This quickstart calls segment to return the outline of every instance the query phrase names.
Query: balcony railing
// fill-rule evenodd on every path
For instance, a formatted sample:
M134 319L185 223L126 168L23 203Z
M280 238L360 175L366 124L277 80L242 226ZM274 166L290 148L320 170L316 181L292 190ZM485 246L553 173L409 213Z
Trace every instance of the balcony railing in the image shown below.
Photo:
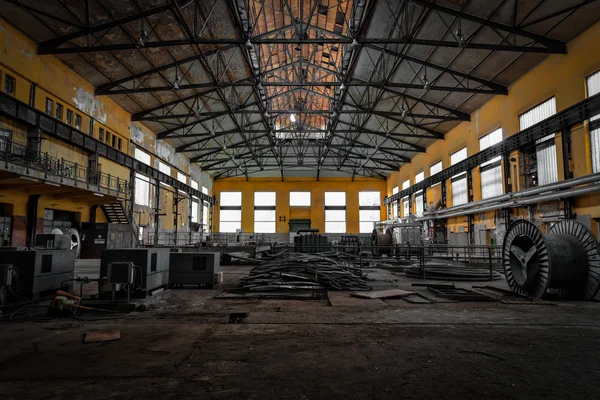
M59 182L61 183L68 179L75 181L73 185L78 186L80 182L89 189L91 185L125 194L129 194L130 190L129 182L118 177L95 170L64 159L55 157L46 152L41 152L29 147L13 142L6 138L0 138L0 162L4 162L5 168L9 169L9 164L23 166L28 174L30 170L41 171L46 179L50 176L59 178Z

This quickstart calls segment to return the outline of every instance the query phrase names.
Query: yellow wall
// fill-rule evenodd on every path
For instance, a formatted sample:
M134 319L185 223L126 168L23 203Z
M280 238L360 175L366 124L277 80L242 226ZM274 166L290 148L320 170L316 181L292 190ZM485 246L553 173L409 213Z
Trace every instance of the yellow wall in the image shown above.
M425 153L419 154L413 158L411 163L401 167L399 171L390 175L387 181L387 194L391 196L394 185L401 187L403 180L410 179L413 185L416 173L424 170L427 179L430 166L442 159L444 169L450 166L450 154L466 146L469 156L479 152L479 138L501 127L505 138L519 132L519 115L555 95L558 112L586 98L585 82L587 77L600 69L600 23L597 23L569 43L567 55L552 55L511 85L507 96L496 96L480 108L471 114L471 121L461 123L447 133L444 140L438 140L427 148ZM589 139L587 124L573 127L572 134L573 171L576 177L592 173ZM594 218L600 217L600 196L589 196L585 199L577 199L576 210L579 214L589 214ZM473 200L481 199L479 168L473 169ZM562 165L562 146L559 133L556 138L559 178L565 177ZM451 184L447 182L447 207L452 206ZM427 200L432 200L434 196L433 189L427 191ZM440 193L439 185L435 190L435 196L439 199ZM448 222L451 224L460 221L455 219ZM493 218L493 212L486 217Z
M138 122L132 123L130 114L121 107L108 96L94 96L94 86L70 69L54 56L38 56L36 53L37 45L0 17L0 90L3 90L7 74L16 79L16 91L14 95L18 100L29 104L32 84L36 84L34 108L46 112L47 99L52 100L51 116L75 127L76 116L81 117L81 125L77 128L110 146L132 155L136 146L142 147L151 154L151 165L157 165L156 160L160 159L173 166L170 176L177 177L176 169L180 170L202 185L211 187L212 183L206 174L201 174L197 168L192 168L183 154L176 154L173 148L165 142L157 142L155 133ZM89 162L87 152L44 133L41 147L41 151L53 156L87 167ZM90 205L96 203L98 199L73 201L53 198L48 200L52 208L80 212L84 221L88 218ZM99 157L99 161L101 172L127 181L131 178L129 169L103 157ZM169 215L161 218L161 229L173 229L173 194L162 190L161 210ZM0 117L0 127L13 131L13 142L23 145L27 143L27 129L5 117ZM189 226L187 200L178 204L179 214L178 229L185 229ZM139 221L144 223L154 207L153 189L150 195L150 207L136 210L145 216ZM105 219L100 210L97 214L98 223ZM57 104L63 107L61 115L57 116ZM67 111L72 111L72 121L67 121ZM19 212L25 212L25 207L16 206ZM18 199L18 205L28 200ZM40 201L46 201L43 196Z
M359 233L359 217L358 192L363 191L380 191L382 205L385 194L385 181L381 180L355 178L354 182L349 178L321 178L318 182L313 178L294 178L287 179L283 182L276 178L250 179L247 183L245 179L232 178L214 181L213 191L218 203L221 192L242 192L242 230L249 233L254 231L254 192L276 192L276 233L289 233L289 218L299 219L310 218L312 228L318 228L321 233L325 233L324 192L346 191L346 228L348 233ZM311 191L311 207L289 207L289 195L290 191ZM213 231L218 233L219 209L215 206ZM386 219L385 207L381 206L381 219ZM285 221L279 221L279 217L285 217Z

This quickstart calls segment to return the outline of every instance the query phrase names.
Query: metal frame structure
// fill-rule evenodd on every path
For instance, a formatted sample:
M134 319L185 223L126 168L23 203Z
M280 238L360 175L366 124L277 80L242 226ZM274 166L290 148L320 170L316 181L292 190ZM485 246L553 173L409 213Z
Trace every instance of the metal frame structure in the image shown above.
M541 60L540 55L567 53L566 42L577 34L572 29L561 35L561 27L570 18L578 18L578 29L583 30L598 19L586 16L600 10L597 0L540 1L535 4L521 4L516 0L469 0L455 1L405 0L161 0L156 2L95 0L48 5L26 0L1 0L7 5L0 14L38 41L38 54L54 54L83 75L92 74L97 94L111 96L133 114L133 120L142 121L177 148L215 178L284 175L289 171L327 175L371 176L383 179L447 132L493 95L507 95L507 85L520 76L510 70L528 69ZM10 16L22 15L23 22L12 20ZM26 26L28 21L36 21L41 27Z

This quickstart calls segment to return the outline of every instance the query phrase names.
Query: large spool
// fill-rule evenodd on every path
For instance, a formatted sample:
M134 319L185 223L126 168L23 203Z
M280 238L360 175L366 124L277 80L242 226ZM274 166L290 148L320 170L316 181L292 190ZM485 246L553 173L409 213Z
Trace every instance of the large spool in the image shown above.
M392 229L388 229L385 233L379 233L374 229L371 234L371 241L372 251L373 255L377 256L383 254L391 254L393 250L393 233Z
M540 299L548 289L557 289L561 297L590 300L594 298L600 289L600 254L597 241L590 230L584 225L574 220L564 220L557 223L549 230L548 234L544 236L534 224L525 220L518 220L510 225L505 236L503 247L503 265L507 281L512 290L520 294Z

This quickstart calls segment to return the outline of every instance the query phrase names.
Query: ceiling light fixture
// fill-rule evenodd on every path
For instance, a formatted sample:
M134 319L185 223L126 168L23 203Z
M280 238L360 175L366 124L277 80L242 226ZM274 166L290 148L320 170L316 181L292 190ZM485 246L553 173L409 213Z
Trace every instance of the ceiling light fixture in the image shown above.
M253 45L250 40L251 39L248 39L245 44L246 49L251 50L253 49Z
M459 28L456 32L456 36L458 44L458 47L462 48L466 47L467 43L464 35Z
M402 107L401 111L401 115L402 117L406 117L408 114L408 110L406 108ZM426 91L428 89L427 87Z
M345 90L346 87L343 82L342 82L340 86L340 89L341 91Z
M424 74L422 79L423 83L423 89L427 91L428 90L429 90L431 85L430 84L427 78L426 74Z
M294 113L293 112L290 116L290 121L293 123L297 122L296 121L296 117Z
M359 46L360 48L360 43L355 39L353 39L351 44L350 45L351 49L353 49L353 50L358 48Z

